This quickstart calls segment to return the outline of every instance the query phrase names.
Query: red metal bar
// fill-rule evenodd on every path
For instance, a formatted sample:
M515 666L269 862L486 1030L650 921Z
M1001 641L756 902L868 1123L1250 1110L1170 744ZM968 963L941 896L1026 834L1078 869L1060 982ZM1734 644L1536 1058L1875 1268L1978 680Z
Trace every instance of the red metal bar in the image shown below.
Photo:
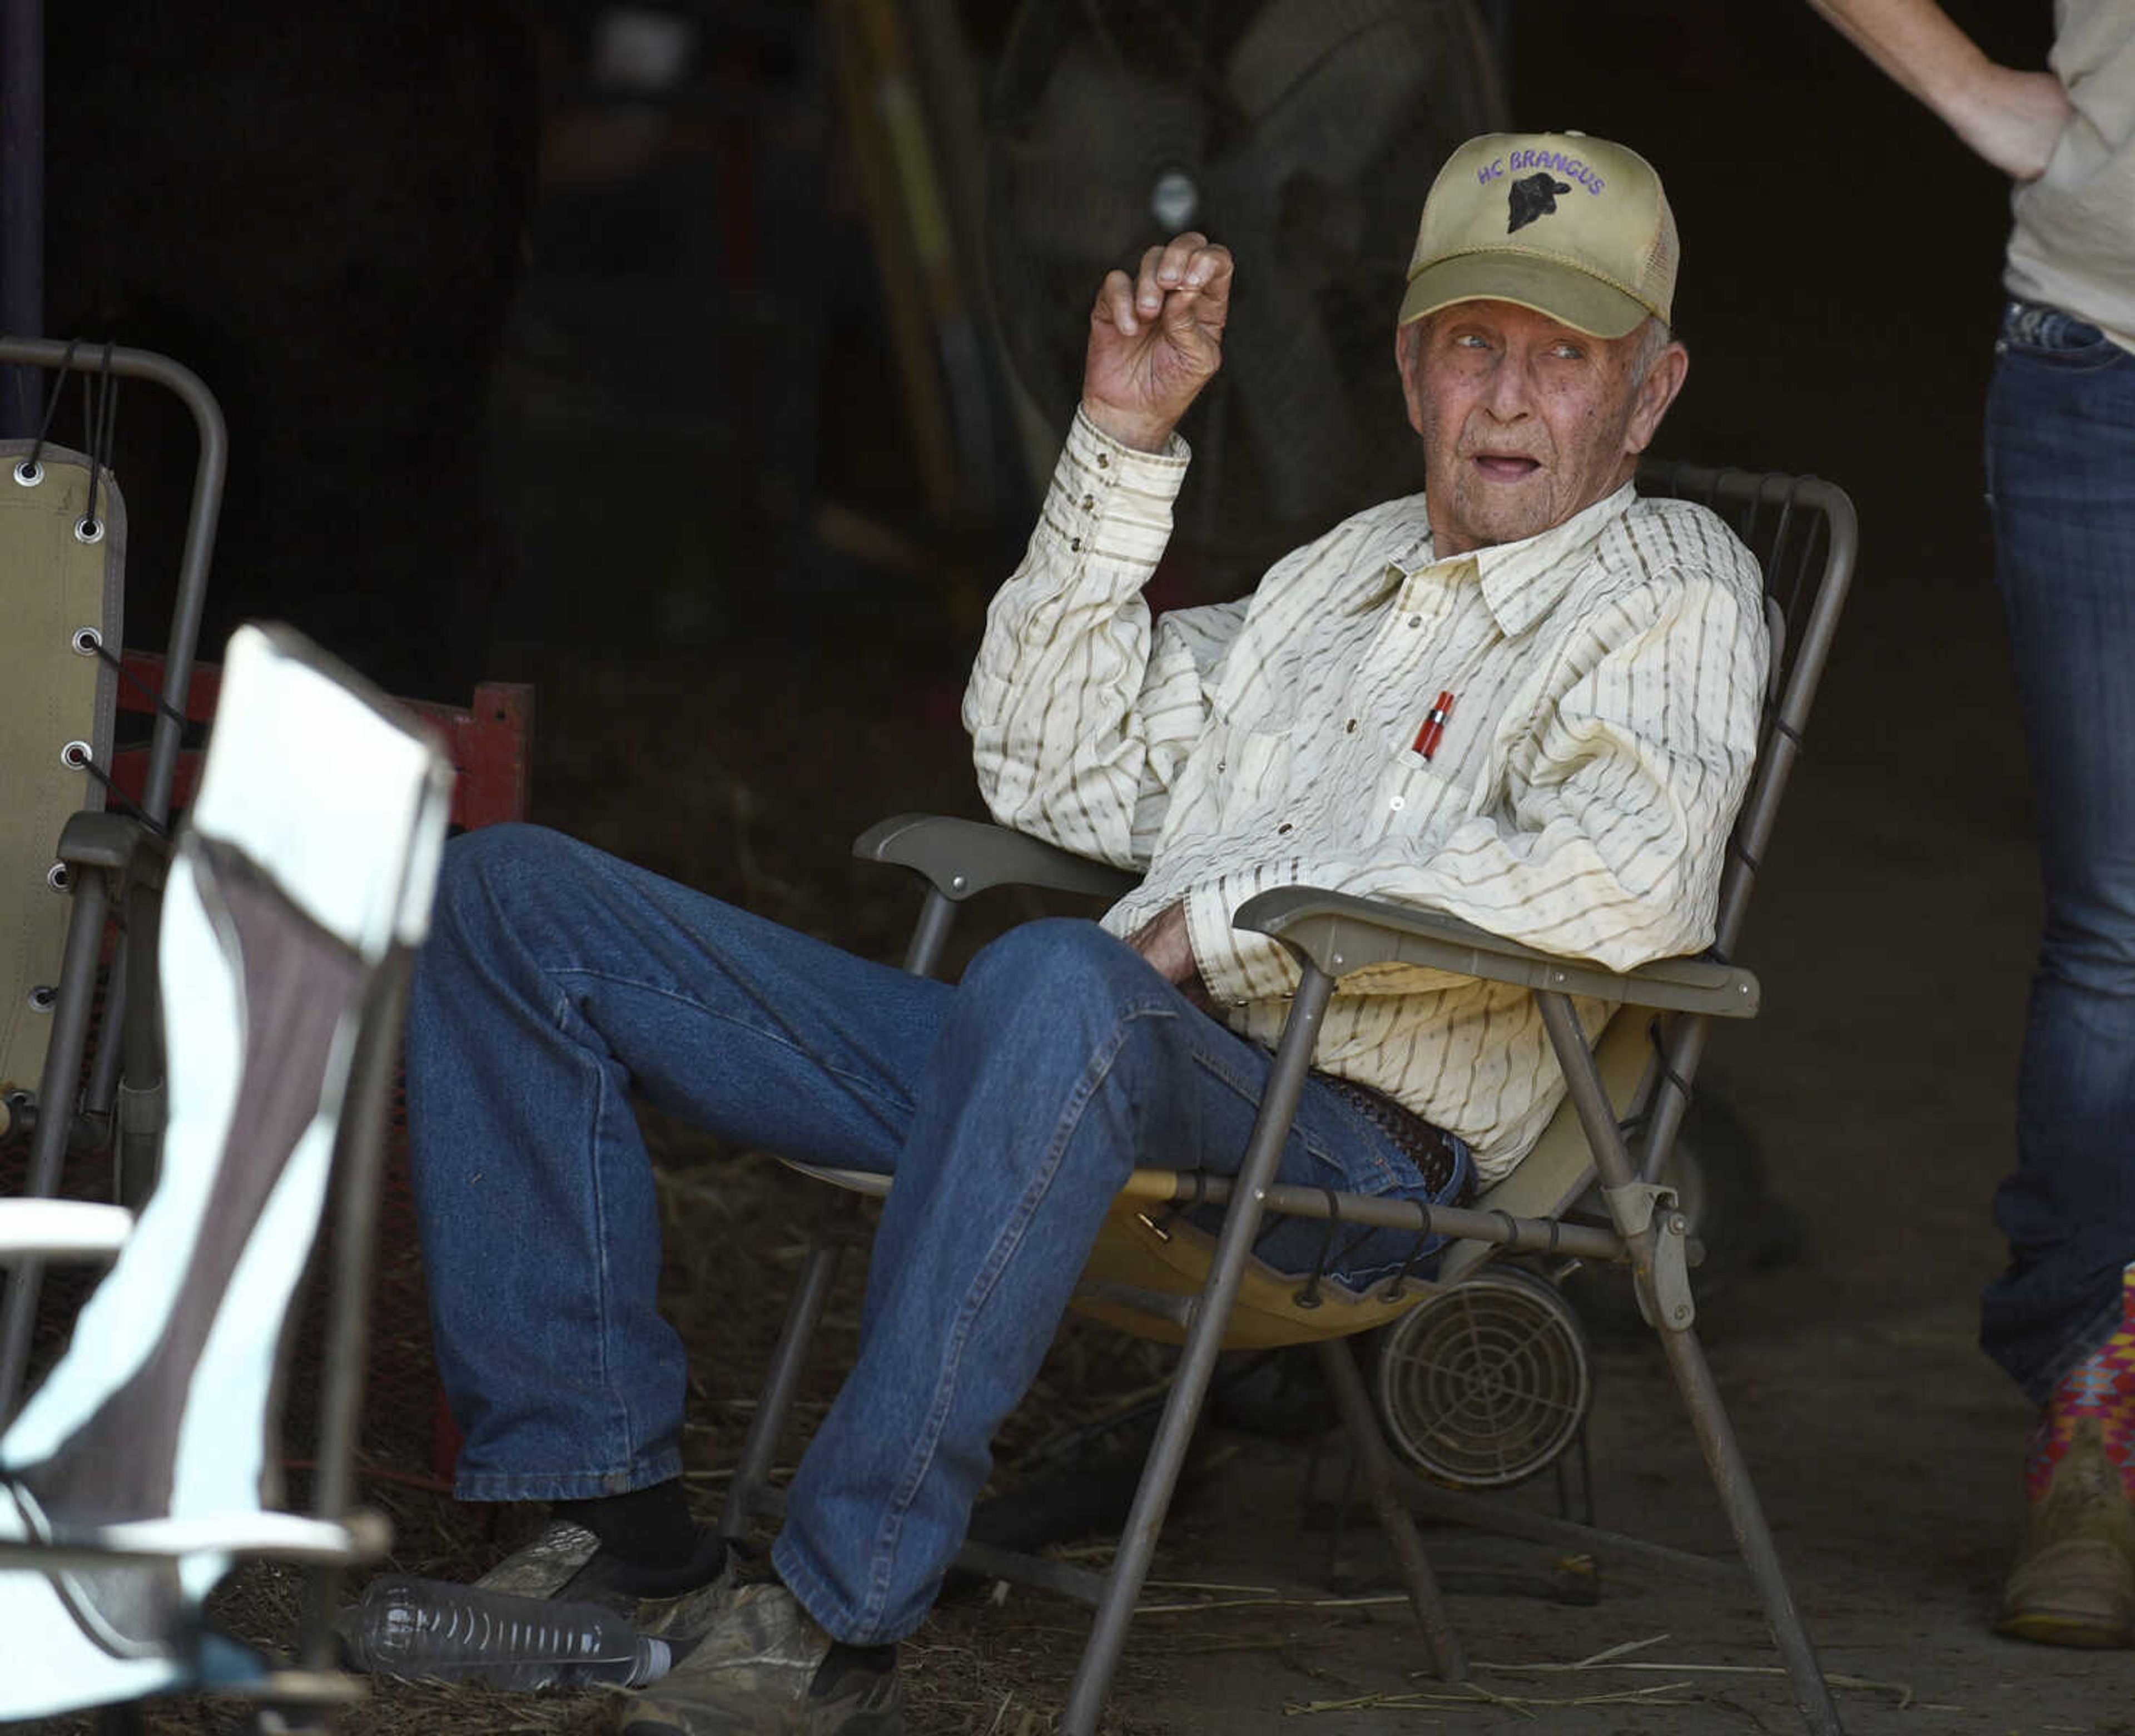
M458 773L451 818L454 824L470 828L526 817L535 693L530 684L491 682L478 685L466 707L434 701L404 700L400 702L439 729ZM164 660L156 654L125 652L118 702L121 711L148 715L154 709L149 696L162 692ZM211 720L220 694L221 672L218 666L201 664L191 671L184 710L189 722L204 725ZM115 784L130 800L139 801L148 756L145 745L116 752L113 770ZM189 804L200 773L200 750L190 746L181 754L173 788L173 807Z

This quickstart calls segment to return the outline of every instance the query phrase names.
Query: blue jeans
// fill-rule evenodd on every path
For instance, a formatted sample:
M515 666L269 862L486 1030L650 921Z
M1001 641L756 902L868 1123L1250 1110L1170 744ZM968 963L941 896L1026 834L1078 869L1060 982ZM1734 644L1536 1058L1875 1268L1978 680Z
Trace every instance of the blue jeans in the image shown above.
M1994 1217L2010 1244L2011 1263L1983 1296L1982 1344L2041 1403L2062 1374L2101 1346L2121 1317L2121 1268L2135 1258L2135 356L2057 309L2012 303L2005 317L1987 414L1987 476L2000 587L2007 614L2038 812L2046 915L2031 993L2018 1090L2018 1166L1997 1190Z
M540 829L497 826L451 845L409 1010L408 1077L415 1187L442 1374L465 1439L456 1492L469 1500L569 1499L625 1491L676 1475L685 1389L684 1347L654 1307L661 1233L651 1170L631 1107L634 1094L735 1143L896 1176L874 1244L858 1360L799 1468L773 1563L800 1600L832 1635L862 1645L900 1637L926 1614L990 1469L990 1441L1038 1368L1108 1205L1138 1157L1235 1172L1271 1057L1223 1028L1094 923L1054 920L1024 925L982 950L954 987L869 963ZM1426 1197L1417 1169L1372 1119L1316 1079L1309 1084L1281 1166L1285 1180L1370 1193ZM1367 1232L1339 1263L1354 1282L1400 1268L1417 1249L1412 1234ZM1310 1269L1322 1246L1322 1225L1287 1221L1261 1248L1273 1264ZM1454 1188L1469 1179L1462 1147Z

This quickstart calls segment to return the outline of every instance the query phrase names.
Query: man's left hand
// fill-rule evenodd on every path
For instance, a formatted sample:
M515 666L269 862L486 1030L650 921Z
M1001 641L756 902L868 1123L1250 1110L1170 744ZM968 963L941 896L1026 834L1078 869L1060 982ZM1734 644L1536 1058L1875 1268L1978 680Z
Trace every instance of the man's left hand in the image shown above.
M1127 943L1140 954L1157 972L1202 1008L1209 1007L1209 996L1192 949L1184 902L1171 904L1147 922L1130 938Z

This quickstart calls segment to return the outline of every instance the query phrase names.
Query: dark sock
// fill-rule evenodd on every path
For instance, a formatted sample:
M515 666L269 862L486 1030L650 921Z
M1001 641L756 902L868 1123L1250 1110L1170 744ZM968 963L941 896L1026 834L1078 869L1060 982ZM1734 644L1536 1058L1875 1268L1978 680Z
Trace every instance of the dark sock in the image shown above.
M551 1503L551 1515L584 1525L608 1549L628 1565L654 1570L676 1569L689 1564L700 1542L679 1478L671 1480L617 1496Z
M896 1661L897 1648L894 1643L863 1646L834 1640L825 1663L835 1663L842 1667L878 1672L893 1667Z
M838 1693L852 1675L884 1675L895 1670L897 1649L895 1644L862 1646L834 1640L810 1684L809 1697L812 1700L826 1700Z

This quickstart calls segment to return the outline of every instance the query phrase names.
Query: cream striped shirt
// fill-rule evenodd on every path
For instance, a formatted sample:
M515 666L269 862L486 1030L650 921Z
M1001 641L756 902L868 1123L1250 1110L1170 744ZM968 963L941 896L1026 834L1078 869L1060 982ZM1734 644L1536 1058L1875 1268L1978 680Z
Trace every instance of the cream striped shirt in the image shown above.
M1629 486L1535 538L1435 561L1421 495L1374 507L1275 565L1248 598L1166 613L1154 628L1140 591L1165 548L1188 448L1141 454L1112 442L1078 412L1024 562L994 599L963 706L982 794L999 822L1146 875L1103 920L1121 937L1181 899L1200 971L1227 1023L1252 1040L1274 1044L1299 972L1275 942L1231 928L1231 913L1260 890L1304 884L1441 910L1525 943L1620 968L1710 943L1726 839L1754 758L1768 650L1756 563L1716 516L1694 505L1638 498ZM1532 1144L1563 1093L1561 1076L1525 990L1393 965L1345 977L1324 1021L1315 1064L1382 1089L1469 1142L1486 1181L1504 1174ZM1412 744L1439 692L1455 695L1441 743L1428 761Z

